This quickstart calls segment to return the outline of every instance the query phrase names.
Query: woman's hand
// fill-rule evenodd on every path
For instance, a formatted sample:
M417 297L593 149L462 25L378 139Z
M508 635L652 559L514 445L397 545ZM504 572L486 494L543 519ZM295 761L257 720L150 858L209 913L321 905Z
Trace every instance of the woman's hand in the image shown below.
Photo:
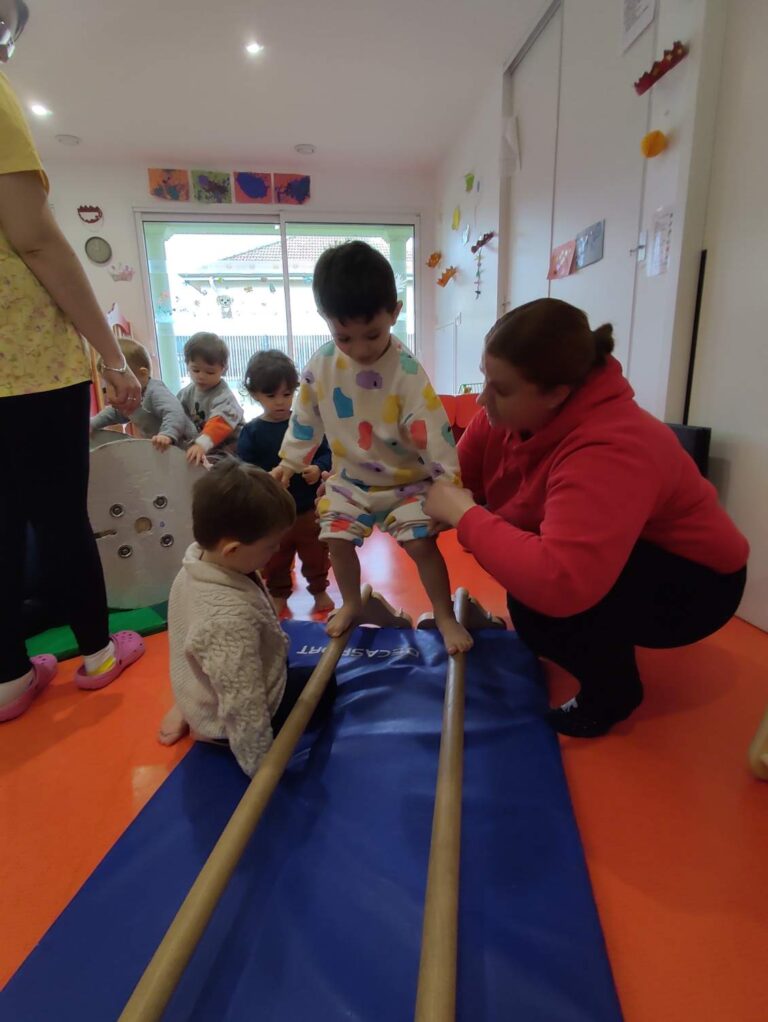
M457 528L459 522L465 513L476 505L470 491L455 486L446 482L438 480L431 485L425 498L423 508L425 513L435 522Z
M126 372L111 372L108 366L104 366L101 371L108 379L110 391L109 398L111 404L127 418L135 412L141 403L142 397L140 384L129 367Z

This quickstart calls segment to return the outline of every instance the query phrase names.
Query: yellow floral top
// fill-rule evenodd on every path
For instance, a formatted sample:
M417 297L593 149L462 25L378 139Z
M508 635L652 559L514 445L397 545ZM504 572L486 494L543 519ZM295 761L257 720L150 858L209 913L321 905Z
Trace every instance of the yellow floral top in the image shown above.
M89 361L84 343L71 323L10 244L0 226L0 398L59 389L90 379ZM0 174L37 170L48 191L48 182L18 102L5 75L0 73Z

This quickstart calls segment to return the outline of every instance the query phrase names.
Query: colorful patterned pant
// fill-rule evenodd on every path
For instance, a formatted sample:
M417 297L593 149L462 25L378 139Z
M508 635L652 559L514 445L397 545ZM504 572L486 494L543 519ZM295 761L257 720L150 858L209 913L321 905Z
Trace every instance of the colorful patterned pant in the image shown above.
M335 474L327 480L325 496L320 499L317 506L320 522L320 538L324 541L343 539L352 541L358 546L371 534L374 524L401 543L427 537L431 520L423 513L423 497L430 480L399 487L363 487Z

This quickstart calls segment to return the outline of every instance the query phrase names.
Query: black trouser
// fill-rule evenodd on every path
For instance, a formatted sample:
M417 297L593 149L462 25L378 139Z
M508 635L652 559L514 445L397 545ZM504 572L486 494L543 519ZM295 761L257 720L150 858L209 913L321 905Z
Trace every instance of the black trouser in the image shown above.
M534 611L508 595L508 608L519 637L538 656L546 657L574 675L581 684L580 706L619 716L627 714L641 701L643 692L635 657L635 646L664 649L696 643L725 625L737 611L746 581L746 567L732 574L721 574L644 541L638 542L617 582L607 595L589 610L567 618L554 618Z
M313 672L314 667L294 666L288 666L285 691L282 699L271 721L273 734L277 735L307 684ZM306 730L313 730L319 726L330 712L336 693L337 687L335 675L332 675L308 724Z
M88 382L38 394L0 398L0 434L4 461L0 468L0 683L25 675L30 666L25 647L22 614L28 524L34 528L47 591L55 605L64 608L63 617L73 630L82 655L92 654L106 646L109 640L106 595L100 559L87 514L90 395Z

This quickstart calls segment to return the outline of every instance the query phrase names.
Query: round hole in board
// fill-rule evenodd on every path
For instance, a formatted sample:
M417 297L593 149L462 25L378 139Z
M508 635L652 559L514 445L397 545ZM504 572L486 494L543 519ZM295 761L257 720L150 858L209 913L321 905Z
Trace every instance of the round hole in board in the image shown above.
M168 501L166 496L160 495L154 499L153 504L157 509L163 509L167 507Z
M153 526L150 518L143 516L136 519L134 526L135 530L138 534L142 534L151 531Z
M133 551L131 545L123 545L118 548L118 557L125 559L131 557Z
M174 538L171 534L166 534L161 537L160 544L161 546L166 548L172 546L174 543Z
M112 518L118 518L122 517L125 512L123 505L116 503L111 506L109 512Z

